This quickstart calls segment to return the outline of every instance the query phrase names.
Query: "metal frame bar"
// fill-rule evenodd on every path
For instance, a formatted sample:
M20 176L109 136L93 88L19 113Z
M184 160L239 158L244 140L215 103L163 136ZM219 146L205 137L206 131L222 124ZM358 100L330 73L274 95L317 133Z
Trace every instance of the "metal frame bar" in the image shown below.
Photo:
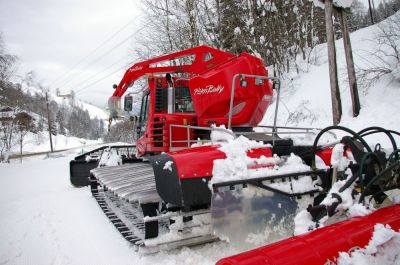
M235 74L232 79L232 86L231 91L230 104L228 116L228 129L216 128L204 127L185 125L178 125L170 124L169 129L169 142L170 150L172 147L172 143L187 142L187 147L190 147L190 142L197 142L194 140L190 140L190 129L196 129L207 130L211 131L216 130L222 131L231 134L236 139L236 134L231 131L232 127L233 106L235 89L236 87L236 78L249 78L265 80L271 80L275 83L281 84L280 83L279 79L265 76L244 74ZM263 128L269 128L273 131L269 133L272 134L272 144L275 145L275 138L278 134L278 129L282 129L295 130L291 132L279 132L279 134L300 134L313 133L309 131L316 130L322 130L321 128L303 127L291 127L277 126L277 119L279 107L280 95L280 85L277 89L276 105L275 109L273 126L263 126L261 125L256 127ZM185 128L187 129L187 140L183 141L172 141L172 127ZM239 134L245 135L250 133L242 132ZM336 135L332 132L330 133L337 139Z
M230 105L228 117L228 129L231 129L232 117L233 107L234 95L236 84L236 80L239 76L241 78L246 77L258 79L267 80L272 80L275 82L279 82L279 79L270 77L257 75L241 74L235 74L232 79L232 85L231 92ZM275 118L274 125L276 125L276 116L278 115L275 115ZM279 88L278 93L278 102L279 100L279 95L280 97ZM277 103L276 113L277 113L278 105Z
M236 138L236 135L231 131L223 128L211 127L205 127L188 125L184 125L170 124L169 127L169 144L170 150L172 147L172 143L180 143L185 142L187 143L187 147L190 147L190 143L192 142L196 142L196 140L190 140L190 129L196 129L212 131L219 131L227 133L231 135L235 138ZM182 128L186 128L187 130L187 139L185 140L177 140L173 141L172 138L172 127Z
M251 185L273 191L278 191L284 195L293 196L298 196L311 193L320 192L319 190L313 190L303 193L287 193L268 186L261 183L264 181L272 181L277 179L292 178L297 178L303 176L317 176L330 174L330 169L320 169L320 170L300 172L291 173L271 176L257 178L236 180L223 182L212 184L212 188L214 192L218 192L218 189L222 187L232 187L236 185Z

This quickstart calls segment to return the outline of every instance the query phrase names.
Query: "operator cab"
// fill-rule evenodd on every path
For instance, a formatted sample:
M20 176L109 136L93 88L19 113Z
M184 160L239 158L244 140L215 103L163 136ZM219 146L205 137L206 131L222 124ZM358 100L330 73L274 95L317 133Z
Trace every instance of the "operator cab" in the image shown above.
M136 126L137 149L140 156L140 150L151 150L151 153L156 153L170 151L170 133L176 139L181 141L178 146L187 146L187 136L186 129L173 127L176 125L197 125L196 115L194 109L192 98L189 88L189 82L187 78L172 76L169 74L166 75L148 76L148 88L143 91L140 110ZM126 99L125 106L130 106L130 98Z

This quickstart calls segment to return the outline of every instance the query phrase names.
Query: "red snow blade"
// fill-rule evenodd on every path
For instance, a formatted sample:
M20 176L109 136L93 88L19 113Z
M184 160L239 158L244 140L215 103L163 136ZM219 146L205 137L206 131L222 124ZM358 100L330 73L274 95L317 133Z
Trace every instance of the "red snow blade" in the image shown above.
M216 263L217 265L244 264L263 264L267 265L278 264L294 265L319 264L335 264L339 251L350 252L357 247L363 247L367 244L371 237L374 229L374 225L378 223L390 225L393 230L397 231L400 227L400 205L396 205L380 209L367 216L359 217L354 217L348 220L324 227L308 233L290 238L246 252L222 259Z

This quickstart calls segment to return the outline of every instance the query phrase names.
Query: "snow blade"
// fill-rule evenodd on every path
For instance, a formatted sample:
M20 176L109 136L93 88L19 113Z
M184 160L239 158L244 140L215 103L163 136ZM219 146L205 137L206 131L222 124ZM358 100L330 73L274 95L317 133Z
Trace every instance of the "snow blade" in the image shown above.
M305 205L313 203L313 195L320 193L320 190L312 187L307 190L296 190L296 183L302 182L307 178L312 179L319 183L324 182L329 175L327 171L321 170L253 179L249 179L213 184L213 192L211 206L211 214L214 234L224 240L228 241L235 247L240 250L245 250L266 244L274 242L293 235L294 229L294 218L298 209ZM286 185L290 189L281 189Z

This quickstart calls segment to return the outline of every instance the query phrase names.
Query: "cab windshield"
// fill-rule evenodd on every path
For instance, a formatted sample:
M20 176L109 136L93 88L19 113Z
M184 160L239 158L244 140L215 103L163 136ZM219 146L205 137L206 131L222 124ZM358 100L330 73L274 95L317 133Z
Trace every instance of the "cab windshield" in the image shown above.
M142 98L140 114L139 119L138 133L138 137L140 137L144 132L146 128L146 125L148 117L150 101L150 91L147 91Z

